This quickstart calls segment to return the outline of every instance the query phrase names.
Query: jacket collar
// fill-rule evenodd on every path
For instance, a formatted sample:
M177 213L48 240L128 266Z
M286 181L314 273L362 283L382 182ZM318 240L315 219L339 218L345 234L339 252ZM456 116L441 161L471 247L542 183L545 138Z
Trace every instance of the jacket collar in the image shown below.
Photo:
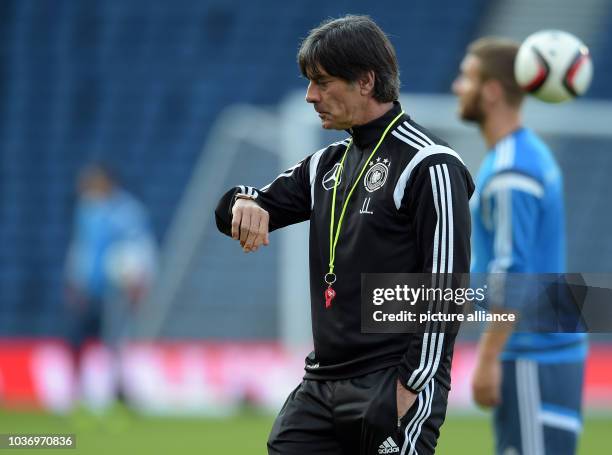
M402 110L400 103L398 101L394 101L392 108L383 115L372 121L363 125L356 126L346 130L352 136L354 144L360 149L368 148L377 142L388 125Z

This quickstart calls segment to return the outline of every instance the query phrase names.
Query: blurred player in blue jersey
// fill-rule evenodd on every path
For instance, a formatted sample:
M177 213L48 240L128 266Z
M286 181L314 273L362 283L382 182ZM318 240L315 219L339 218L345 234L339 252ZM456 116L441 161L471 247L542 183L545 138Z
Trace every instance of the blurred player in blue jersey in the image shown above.
M471 201L472 217L472 273L561 273L566 271L565 257L566 251L562 174L550 150L536 134L522 125L521 108L524 94L513 78L513 63L519 44L498 38L482 38L471 44L461 64L460 73L453 85L453 92L458 96L460 117L464 120L477 123L489 150L478 172L475 194ZM513 333L513 326L490 326L480 339L477 364L472 383L474 398L480 406L493 407L497 455L550 455L575 454L582 423L581 414L584 362L587 350L586 335L577 333Z
M113 363L111 371L106 375L99 371L92 372L87 366L85 347L88 341L100 341L117 351L128 335L134 324L135 315L141 308L154 281L157 261L157 248L145 206L121 186L108 168L100 163L91 163L80 172L78 183L78 203L75 211L73 233L68 252L65 271L67 301L69 312L69 340L73 350L77 380L85 403L92 411L101 412L111 405L119 384L118 364Z

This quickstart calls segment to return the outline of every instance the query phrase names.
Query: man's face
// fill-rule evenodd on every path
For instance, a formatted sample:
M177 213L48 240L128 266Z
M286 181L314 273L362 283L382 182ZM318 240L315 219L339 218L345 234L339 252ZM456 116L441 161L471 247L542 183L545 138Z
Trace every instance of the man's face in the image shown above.
M351 128L354 124L357 115L363 105L365 98L361 94L357 83L348 82L337 77L331 76L321 68L317 74L309 78L309 83L306 95L306 102L313 104L321 120L323 129L335 129L339 130Z
M87 198L95 200L106 199L113 192L113 183L107 176L100 172L95 170L86 171L79 179L78 190L81 195Z
M458 108L458 114L463 120L476 122L480 124L484 121L485 117L482 100L482 90L483 82L480 75L480 62L478 58L473 55L468 54L463 60L460 67L460 72L452 85L453 92L458 98L459 105Z

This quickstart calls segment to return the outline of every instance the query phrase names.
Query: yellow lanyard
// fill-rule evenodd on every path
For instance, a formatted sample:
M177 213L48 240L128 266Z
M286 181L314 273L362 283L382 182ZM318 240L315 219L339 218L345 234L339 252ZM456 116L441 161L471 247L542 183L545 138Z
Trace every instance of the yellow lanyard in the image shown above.
M343 171L343 166L349 150L353 142L352 138L349 143L341 161L335 176L335 182L333 190L330 225L330 251L329 272L325 275L324 280L330 288L332 284L337 280L334 271L335 253L344 216L350 199L355 189L359 183L369 163L379 148L388 132L397 121L404 113L402 110L388 125L382 134L377 144L364 164L347 197L344 202L335 232L334 233L335 210L336 196L339 179ZM336 295L333 290L329 289L333 295L328 302L327 307L330 305L331 299ZM327 293L326 298L330 295Z

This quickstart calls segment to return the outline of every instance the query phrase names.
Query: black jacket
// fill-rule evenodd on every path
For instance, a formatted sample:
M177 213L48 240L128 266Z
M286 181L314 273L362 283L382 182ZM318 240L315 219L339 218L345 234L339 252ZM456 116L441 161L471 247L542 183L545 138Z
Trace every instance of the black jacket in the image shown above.
M336 250L335 271L337 278L334 288L337 294L330 308L325 308L324 292L326 288L323 278L328 270L331 205L335 173L351 138L330 145L308 157L276 178L271 184L259 190L243 186L231 189L221 199L215 212L218 229L227 235L231 233L231 209L237 192L256 195L256 202L270 213L270 231L298 222L310 220L310 282L312 323L314 350L306 359L306 379L336 379L359 376L388 366L398 366L399 376L408 389L419 393L433 376L450 388L450 369L454 340L453 334L377 334L361 333L360 291L361 273L468 273L470 261L470 219L468 202L474 188L472 180L460 157L449 147L404 114L392 127L361 177L347 207ZM346 196L385 129L402 110L396 102L388 113L370 123L349 130L353 141L348 153L337 190L335 218L337 223Z

